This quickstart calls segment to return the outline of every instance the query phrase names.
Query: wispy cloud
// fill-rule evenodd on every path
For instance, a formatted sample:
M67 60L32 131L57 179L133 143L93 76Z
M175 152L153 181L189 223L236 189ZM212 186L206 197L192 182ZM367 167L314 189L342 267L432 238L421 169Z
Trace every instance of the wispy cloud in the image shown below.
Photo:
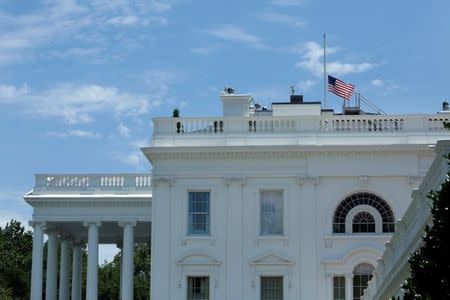
M202 55L209 55L216 51L219 47L220 46L213 46L209 47L199 47L191 48L190 50L193 54Z
M303 54L300 60L296 65L297 67L302 68L309 71L314 75L318 77L323 76L323 60L322 62L323 54L323 48L318 44L314 42L307 42L301 50ZM375 67L375 64L367 62L357 63L346 63L339 61L332 61L328 60L327 63L327 72L338 76L343 75L354 73L359 73L370 70ZM327 55L336 53L337 49L335 48L327 48Z
M381 87L386 83L383 80L379 79L373 79L375 80L371 80L371 84L376 87Z
M258 47L262 47L262 39L255 35L249 33L244 29L235 25L229 24L227 25L221 25L207 30L207 33L217 38L229 41L240 42L251 46Z
M292 27L301 28L305 28L307 22L296 17L290 15L274 12L265 12L263 13L258 15L259 18L264 21L272 23L275 23L287 25Z
M3 86L0 90L0 102L18 105L24 112L33 116L42 117L52 117L61 118L66 122L70 124L81 123L88 123L95 120L94 114L100 112L112 112L117 115L132 116L138 116L148 113L152 107L159 106L162 100L160 96L165 94L165 91L158 95L139 93L132 93L124 92L115 87L92 84L80 84L65 83L49 89L40 91L31 91L25 86L20 87L10 86ZM160 84L162 89L167 90L167 83L161 79ZM158 91L158 87L156 85L153 90Z
M64 137L71 137L90 138L97 138L101 136L97 133L91 131L87 131L78 129L73 129L75 130L61 131L51 131L47 133L49 136Z
M304 4L305 0L272 0L271 3L275 5L282 6L300 6Z
M117 129L120 135L124 137L129 137L130 135L130 130L125 124L121 123L119 123L119 126L118 124Z
M118 27L125 28L154 25L166 25L168 21L167 16L162 15L172 8L171 1L140 1L106 0L93 0L86 3L80 4L73 0L46 0L38 9L22 14L9 14L5 12L0 12L0 21L2 25L0 29L0 63L2 64L22 62L34 55L33 49L44 48L50 44L55 47L65 48L69 45L73 45L73 40L77 40L77 48L99 48L102 41L102 37L107 35L107 27L113 27L116 31ZM85 32L95 35L96 39L84 40ZM80 45L85 43L86 47ZM116 48L121 45L117 43Z

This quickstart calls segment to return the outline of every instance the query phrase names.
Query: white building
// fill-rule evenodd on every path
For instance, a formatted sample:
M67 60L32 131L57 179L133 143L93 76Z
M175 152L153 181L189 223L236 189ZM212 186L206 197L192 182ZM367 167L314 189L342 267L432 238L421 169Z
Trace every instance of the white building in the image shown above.
M291 96L291 103L273 103L272 110L248 109L252 96L223 92L220 97L223 104L223 116L199 118L153 118L154 131L151 145L141 149L153 166L151 187L149 174L81 175L37 175L36 188L24 197L33 207L34 242L33 246L32 299L40 299L42 292L42 244L45 224L49 235L49 257L47 295L57 294L55 244L57 237L72 241L63 243L62 260L68 261L68 251L73 243L72 299L79 299L79 246L88 243L88 276L87 299L96 299L97 285L98 243L115 243L123 246L122 299L132 299L133 242L152 242L152 299L194 300L253 299L359 299L375 267L395 229L395 221L403 216L411 200L410 192L420 184L435 156L432 147L440 139L448 137L441 124L450 116L444 111L433 115L405 115L335 114L330 110L321 110L321 102L303 102L302 96ZM59 293L68 297L69 269L62 262ZM359 110L346 109L353 114Z

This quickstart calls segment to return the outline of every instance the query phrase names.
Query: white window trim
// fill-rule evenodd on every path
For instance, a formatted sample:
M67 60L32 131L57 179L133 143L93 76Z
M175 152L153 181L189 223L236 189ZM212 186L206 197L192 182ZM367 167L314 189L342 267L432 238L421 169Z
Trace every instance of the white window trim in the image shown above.
M283 300L288 299L289 299L288 292L288 283L289 279L286 273L287 272L279 271L257 271L257 281L256 285L257 299L261 300L261 277L282 277L283 279Z
M368 235L373 234L378 234L383 233L382 230L382 218L380 214L377 209L372 206L368 205L358 205L350 210L347 215L345 221L345 234L364 234ZM374 218L375 220L375 232L373 233L353 233L353 229L352 224L354 217L361 212L367 212L371 214Z
M287 235L287 200L286 202L287 195L286 188L259 188L257 192L257 211L258 215L257 222L258 222L257 227L257 239L260 240L282 239L286 239ZM282 196L282 234L261 234L261 203L262 199L261 198L261 194L265 191L274 191L281 192Z
M185 209L185 235L186 239L191 240L199 239L200 240L205 239L209 239L213 238L213 190L211 189L195 188L188 188L187 190L186 188ZM189 193L192 192L208 192L210 193L209 208L209 233L207 234L197 234L189 233Z
M209 277L209 300L213 300L215 299L214 295L215 290L214 289L215 285L214 276L212 272L197 271L193 271L191 272L185 272L183 275L183 279L184 277L183 283L181 287L183 290L183 300L187 300L187 291L188 277Z

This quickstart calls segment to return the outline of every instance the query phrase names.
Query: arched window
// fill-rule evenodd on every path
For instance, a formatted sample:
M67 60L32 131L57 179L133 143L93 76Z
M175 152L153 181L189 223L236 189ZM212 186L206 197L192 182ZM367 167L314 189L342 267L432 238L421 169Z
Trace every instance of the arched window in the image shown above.
M364 211L357 213L353 219L352 224L352 232L355 233L374 233L375 231L375 218L369 213L365 211Z
M360 300L363 294L365 289L368 287L368 283L371 279L373 274L374 268L374 267L369 264L365 263L361 263L354 268L353 273L353 300Z
M360 205L367 205L371 206L376 209L379 213L381 217L382 221L382 232L388 233L390 232L394 232L395 227L394 224L394 217L391 209L384 199L378 196L367 192L353 194L345 198L338 206L335 212L333 220L333 233L345 233L345 225L347 216L350 210ZM359 216L359 212L354 218L353 222L358 215L360 220L362 217L368 217L367 215L363 215ZM366 212L369 215L373 218L373 215ZM375 231L366 231L369 232L376 232ZM372 225L368 225L368 230L370 226Z

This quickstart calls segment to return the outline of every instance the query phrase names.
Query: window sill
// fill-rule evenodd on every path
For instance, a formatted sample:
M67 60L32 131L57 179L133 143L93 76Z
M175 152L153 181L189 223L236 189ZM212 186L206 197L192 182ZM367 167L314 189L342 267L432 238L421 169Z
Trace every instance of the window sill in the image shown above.
M288 236L286 235L260 235L254 240L254 244L255 246L259 246L261 243L270 242L274 242L281 243L283 247L287 247L288 245Z
M181 241L181 245L183 246L187 246L189 244L200 242L207 243L211 246L215 246L216 240L216 238L212 236L208 235L188 235Z
M394 233L334 233L336 234L328 235L324 236L325 239L344 240L349 240L368 239L386 239L386 238L390 239Z

